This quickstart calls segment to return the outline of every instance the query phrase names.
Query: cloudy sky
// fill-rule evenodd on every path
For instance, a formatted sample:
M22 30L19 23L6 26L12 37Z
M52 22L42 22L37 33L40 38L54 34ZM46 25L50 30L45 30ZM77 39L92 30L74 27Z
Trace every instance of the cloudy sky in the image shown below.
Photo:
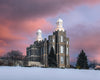
M56 22L59 17L63 19L64 23L64 27L67 32L67 35L70 39L70 51L71 61L75 61L74 60L83 48L89 59L90 60L95 60L99 62L100 62L100 0L0 0L0 55L2 55L11 50L19 50L23 52L23 54L26 54L26 47L33 43L35 41L36 35L37 34L35 34L38 29L41 29L43 32L43 38L47 37L49 34L53 34L52 33L56 27Z

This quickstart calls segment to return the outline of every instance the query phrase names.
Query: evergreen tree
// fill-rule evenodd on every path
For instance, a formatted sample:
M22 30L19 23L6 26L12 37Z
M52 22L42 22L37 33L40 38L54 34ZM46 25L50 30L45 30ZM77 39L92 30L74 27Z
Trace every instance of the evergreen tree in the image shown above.
M48 56L48 63L49 67L56 67L57 66L56 63L56 54L54 54L54 51L53 46L50 51L50 54Z
M88 65L87 57L84 51L82 50L78 57L76 65L77 68L82 69L88 69L89 68Z

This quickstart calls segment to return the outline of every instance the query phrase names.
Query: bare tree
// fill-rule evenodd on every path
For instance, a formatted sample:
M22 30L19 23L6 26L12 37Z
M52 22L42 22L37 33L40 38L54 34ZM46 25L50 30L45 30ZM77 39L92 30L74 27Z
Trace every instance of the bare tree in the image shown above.
M23 52L21 52L17 50L12 50L11 52L7 52L6 56L5 54L4 57L6 59L8 59L16 61L17 60L22 60L24 57L22 53Z

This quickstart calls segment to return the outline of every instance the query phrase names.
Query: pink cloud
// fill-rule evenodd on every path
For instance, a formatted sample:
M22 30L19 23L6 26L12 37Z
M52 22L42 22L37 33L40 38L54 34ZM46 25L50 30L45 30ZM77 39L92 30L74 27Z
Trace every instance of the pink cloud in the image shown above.
M1 53L5 53L5 50L2 48L0 48L0 56L4 55Z
M35 38L35 34L38 29L40 29L46 32L49 32L50 29L52 29L52 25L47 21L45 19L41 18L42 19L30 20L26 20L17 22L13 21L12 20L12 24L9 20L9 23L8 21L4 21L4 22L0 24L0 48L5 49L1 51L0 54L4 54L9 51L13 49L15 50L19 50L23 52L24 56L26 53L26 47L30 45L29 43L33 43L33 42ZM34 39L32 40L28 39L28 37L32 37ZM5 24L6 22L6 26Z

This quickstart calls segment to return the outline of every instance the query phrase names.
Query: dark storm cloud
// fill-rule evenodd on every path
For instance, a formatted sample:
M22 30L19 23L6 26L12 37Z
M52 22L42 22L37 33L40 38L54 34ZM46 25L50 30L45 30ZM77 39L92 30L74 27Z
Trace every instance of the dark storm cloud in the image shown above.
M59 2L58 2L54 0L53 2L50 0L0 0L0 15L6 18L11 19L20 19L31 18L31 17L35 18L39 17L38 18L49 15L56 13L61 9Z
M91 3L99 1L100 0L0 0L0 16L5 18L10 19L16 20L16 19L20 20L21 19L34 18L47 17L51 15L57 15L55 14L60 13L66 10L71 10L69 9L73 8L73 6L76 6L83 3Z

